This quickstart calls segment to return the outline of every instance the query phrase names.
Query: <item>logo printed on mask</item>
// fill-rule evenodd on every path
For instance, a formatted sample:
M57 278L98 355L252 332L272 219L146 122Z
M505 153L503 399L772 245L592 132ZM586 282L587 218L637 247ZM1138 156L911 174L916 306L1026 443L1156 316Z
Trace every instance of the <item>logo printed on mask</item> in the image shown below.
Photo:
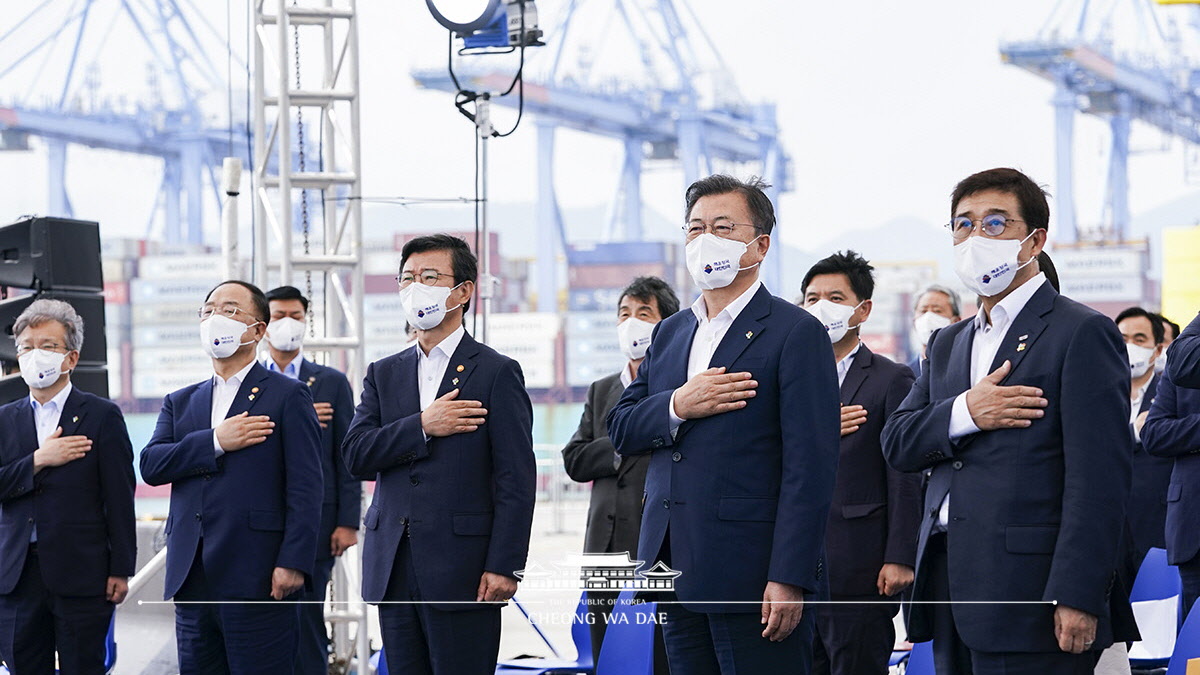
M713 270L713 268L711 264L706 264L703 269L704 269L705 274L711 274Z

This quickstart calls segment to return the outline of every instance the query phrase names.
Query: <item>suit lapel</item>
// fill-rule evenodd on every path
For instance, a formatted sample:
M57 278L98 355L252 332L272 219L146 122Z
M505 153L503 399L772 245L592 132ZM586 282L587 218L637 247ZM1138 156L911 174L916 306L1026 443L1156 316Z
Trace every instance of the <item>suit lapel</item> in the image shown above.
M66 400L60 415L59 426L63 429L62 436L68 436L75 435L77 428L84 418L86 410L86 406L81 393L74 385Z
M462 389L476 365L475 358L480 351L478 343L469 334L465 333L454 352L450 357L436 396L440 398L454 389Z
M321 382L321 374L315 364L304 358L299 371L299 380L311 389L314 397Z
M211 375L208 379L200 383L193 394L188 408L186 428L193 431L212 427L211 420L213 385L215 375Z
M267 378L268 371L262 366L256 362L240 385L237 393L229 408L226 418L232 417L251 410L266 392L266 386L264 382Z
M1058 294L1049 283L1043 282L1042 287L1037 290L1018 314L1014 317L989 369L989 373L1001 366L1005 360L1011 361L1011 368L1005 381L1011 377L1025 357L1032 349L1035 342L1048 325L1041 317L1052 309L1054 301Z
M33 409L28 396L21 399L16 409L17 423L17 430L19 442L18 457L21 457L36 450L40 445L37 438Z
M860 343L858 351L855 355L840 388L841 405L851 405L856 393L869 374L869 369L873 361L873 354L867 347L865 343Z
M762 333L763 325L759 320L770 314L770 294L763 285L759 289L733 322L714 352L708 367L730 367L747 347Z
M971 388L974 384L971 380L971 370L973 346L973 340L976 330L974 318L966 320L967 324L955 337L950 353L951 358L947 368L946 381L950 396L955 396Z

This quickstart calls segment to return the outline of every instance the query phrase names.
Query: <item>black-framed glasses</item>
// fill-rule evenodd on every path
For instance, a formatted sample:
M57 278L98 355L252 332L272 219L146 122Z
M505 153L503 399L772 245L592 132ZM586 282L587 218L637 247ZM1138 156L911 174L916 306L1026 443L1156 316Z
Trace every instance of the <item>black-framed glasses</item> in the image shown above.
M436 284L441 277L449 277L453 278L454 275L449 273L441 273L435 270L429 269L416 274L406 272L397 276L396 280L401 288L404 288L419 280L422 284L431 286Z
M688 240L698 237L707 231L721 238L728 238L736 227L743 226L757 229L755 225L738 223L722 219L718 219L709 226L699 220L694 220L684 224L681 228L685 233Z
M70 350L64 346L51 343L52 344L35 345L18 345L15 350L18 357L35 350L44 350L57 352L68 353Z
M976 223L978 223L983 234L990 237L996 237L1002 234L1009 223L1023 223L1023 220L1011 218L1001 214L991 214L979 219L971 219L964 216L955 217L950 223L944 224L955 240L965 240L973 230Z

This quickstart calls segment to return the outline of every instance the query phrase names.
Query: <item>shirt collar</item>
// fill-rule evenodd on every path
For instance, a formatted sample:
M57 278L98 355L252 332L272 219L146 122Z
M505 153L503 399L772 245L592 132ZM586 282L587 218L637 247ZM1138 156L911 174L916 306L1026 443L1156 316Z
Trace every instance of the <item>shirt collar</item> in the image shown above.
M841 359L837 364L839 368L848 370L856 354L858 353L862 346L861 339L859 341L851 352Z
M456 330L431 349L427 356L417 345L418 354L423 358L432 358L435 352L441 352L446 358L450 358L456 350L465 334L465 330L463 326L459 325Z
M30 401L34 411L39 411L44 407L53 407L59 411L63 409L66 400L73 388L72 383L68 380L66 386L48 402L44 405L40 403L30 394Z
M629 362L627 361L620 372L619 378L623 387L626 388L631 384L634 378L630 370Z
M304 360L303 350L299 350L296 355L281 371L274 360L269 353L264 364L267 369L276 372L280 372L294 379L298 379L300 375L300 370Z
M223 381L221 377L214 373L213 380L214 384L218 386L225 385L232 385L236 384L238 386L245 381L246 377L251 369L255 366L257 362L252 360L248 365L234 375L227 381Z
M1004 329L1012 319L1020 313L1031 298L1047 279L1044 272L1040 272L1012 291L992 308L991 316L992 320L992 329ZM987 330L987 319L982 306L975 317L975 327L977 331Z
M761 280L756 280L749 288L736 298L713 319L726 314L732 324L749 303L762 285ZM708 321L707 304L702 293L691 306L692 311L702 325Z

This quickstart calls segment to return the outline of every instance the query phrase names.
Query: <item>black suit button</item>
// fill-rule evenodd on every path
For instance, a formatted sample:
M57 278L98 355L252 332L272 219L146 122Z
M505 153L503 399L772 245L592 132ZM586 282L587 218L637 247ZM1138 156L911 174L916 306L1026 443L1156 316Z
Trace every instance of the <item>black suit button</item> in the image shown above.
M963 466L963 462L960 460L955 460L952 465L953 469L958 470L960 470Z
M664 508L669 509L670 507L670 503L669 499L663 499L662 503Z
M413 486L417 486L420 482L419 478L415 476L411 476L410 478L410 482Z
M614 515L612 514L607 514L606 516L607 520L614 520Z
M659 448L663 446L665 441L660 437L655 437L652 442L652 446L655 448Z
M194 517L198 521L202 519L202 517L201 513L196 512Z
M620 490L626 487L626 482L622 480L617 482L617 486Z
M681 453L677 451L675 451L672 455L672 460L675 462L680 462L683 458Z
M936 516L938 513L939 509L937 507L933 507L929 509L929 515L932 516Z
M30 517L29 519L28 517L28 523L33 524L34 522L34 518Z

